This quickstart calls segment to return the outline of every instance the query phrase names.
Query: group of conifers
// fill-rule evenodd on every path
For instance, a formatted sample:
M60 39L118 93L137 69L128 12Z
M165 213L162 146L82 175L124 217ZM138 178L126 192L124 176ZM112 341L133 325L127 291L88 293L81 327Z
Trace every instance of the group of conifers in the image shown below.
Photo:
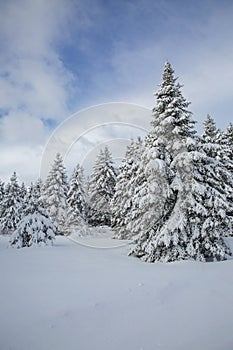
M214 120L208 115L204 125L204 132L201 136L197 135L191 113L188 109L189 105L181 93L181 87L174 76L174 72L169 62L166 62L162 78L162 82L155 94L156 104L152 111L151 129L145 139L131 140L119 169L114 168L111 154L106 146L97 157L93 171L87 182L84 177L83 169L79 164L74 170L68 183L62 158L58 153L44 185L41 180L27 188L23 185L19 186L15 172L8 184L0 183L0 210L1 218L0 225L1 233L11 234L10 242L13 246L22 247L53 242L56 234L71 234L75 232L81 235L87 234L90 226L108 225L112 227L114 239L133 240L132 248L129 254L150 262L160 261L167 262L187 259L205 261L224 260L232 254L226 243L226 237L232 235L233 207L233 128L231 123L224 132L217 129Z

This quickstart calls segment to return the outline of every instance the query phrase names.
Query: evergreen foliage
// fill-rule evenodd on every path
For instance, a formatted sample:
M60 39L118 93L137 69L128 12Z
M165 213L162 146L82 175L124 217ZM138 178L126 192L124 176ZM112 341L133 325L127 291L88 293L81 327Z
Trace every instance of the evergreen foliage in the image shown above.
M111 225L111 216L110 203L113 196L115 192L116 178L117 177L115 167L114 169L111 153L106 146L105 149L100 151L95 164L91 177L89 185L90 206L91 212L91 216L88 221L94 226L99 225Z
M167 152L168 160L176 155L184 145L181 143L188 137L193 137L196 132L193 127L195 123L192 119L192 113L187 109L190 103L186 101L181 92L181 85L176 82L177 78L174 78L174 71L169 62L166 62L162 78L162 83L156 93L154 94L156 98L156 105L152 111L152 129L147 138L146 143L149 147L151 146L158 147L162 153Z
M114 195L111 202L112 226L115 232L114 237L120 239L131 239L133 235L133 231L128 227L130 225L132 218L132 212L134 208L135 204L133 201L134 193L138 187L137 170L138 172L139 163L141 159L142 152L143 146L142 141L139 137L136 142L132 139L130 144L127 148L125 156L120 167L118 176Z
M153 147L150 148L146 145L143 152L139 166L137 170L135 182L137 185L134 190L133 199L133 206L131 214L131 218L128 222L127 228L130 230L135 241L140 240L144 240L149 235L155 224L162 217L166 201L169 196L171 191L169 186L168 169L167 165L164 159L160 158L159 155L158 149Z
M12 236L10 240L10 244L18 248L27 247L34 245L42 245L53 244L54 238L55 240L56 229L51 220L47 212L41 205L40 201L38 197L38 193L32 185L29 190L27 206L24 212L20 221L17 225L17 227Z
M221 185L216 179L216 163L200 149L193 127L194 123L191 118L191 113L187 110L188 104L181 94L180 87L173 75L173 71L169 63L166 63L163 75L163 81L156 95L157 103L153 111L153 128L145 141L145 153L142 158L141 168L145 169L146 181L139 189L135 199L139 204L138 221L135 223L141 233L137 243L131 254L149 262L160 261L165 262L185 259L206 260L225 259L230 252L222 239L222 235L228 224L226 217L227 205L225 194L221 189Z
M68 208L67 213L66 227L66 231L69 235L69 233L80 231L79 232L84 235L87 228L86 224L87 218L87 198L83 167L78 164L74 170L70 178L68 191L67 198L67 204Z
M204 125L204 132L201 139L202 143L201 148L209 158L211 158L215 165L214 166L215 171L212 176L212 180L216 179L215 180L214 187L218 186L221 193L225 195L225 202L227 206L226 211L226 217L225 221L228 220L228 224L225 228L225 234L228 235L233 233L231 228L233 221L233 162L231 154L231 148L227 140L226 134L228 134L228 129L223 133L216 129L215 123L213 119L208 115Z
M10 182L6 185L4 199L3 197L2 204L2 216L1 220L0 229L1 233L5 234L9 234L13 232L16 228L17 225L21 218L22 210L22 204L23 206L21 194L20 187L18 183L16 172L15 171L10 179Z
M162 82L155 94L156 104L152 111L152 127L144 142L140 139L130 142L118 173L114 167L111 154L106 146L98 156L86 189L83 168L79 165L74 169L68 185L65 168L61 157L58 153L44 185L39 181L27 189L25 185L18 186L16 172L12 177L9 184L0 183L0 228L2 233L14 233L10 241L13 246L20 247L52 243L56 234L61 233L69 234L73 232L85 235L89 224L94 225L111 225L114 231L114 238L123 239L133 239L135 244L130 254L148 262L160 261L165 262L187 259L203 261L225 260L231 253L223 237L232 234L233 218L233 127L231 123L223 133L217 128L213 118L208 114L204 124L204 132L200 137L196 136L192 114L188 109L189 104L183 96L180 85L169 62L166 61L162 77Z
M63 232L65 225L67 213L67 193L68 189L66 172L61 155L57 154L51 169L46 180L43 190L43 196L44 206L53 222L57 228L59 234L63 234Z

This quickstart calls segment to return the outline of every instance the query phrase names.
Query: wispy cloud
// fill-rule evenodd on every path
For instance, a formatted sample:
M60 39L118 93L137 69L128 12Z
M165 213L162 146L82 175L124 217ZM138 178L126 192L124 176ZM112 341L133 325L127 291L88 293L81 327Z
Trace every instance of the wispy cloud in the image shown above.
M61 0L55 1L54 0L48 1L43 0L31 1L27 0L15 1L10 0L6 2L1 2L0 21L0 25L1 41L2 45L0 63L0 106L5 111L18 110L22 110L44 119L49 118L60 120L67 115L67 104L69 89L72 85L73 76L71 72L67 70L59 56L56 46L65 35L68 39L68 34L65 28L71 15L69 6L66 6L66 2Z
M1 146L1 159L4 163L3 171L0 177L4 178L11 172L18 169L20 163L24 164L25 170L21 174L28 173L28 168L32 169L31 165L36 163L31 158L39 160L38 154L48 135L48 124L46 120L60 121L69 114L68 102L72 89L72 85L75 78L71 71L66 68L59 54L59 45L65 40L69 40L68 24L72 17L72 10L71 3L63 0L37 0L33 1L27 0L11 0L0 3L0 39L1 45L0 68L0 101L1 115L0 124ZM39 161L36 168L38 173Z

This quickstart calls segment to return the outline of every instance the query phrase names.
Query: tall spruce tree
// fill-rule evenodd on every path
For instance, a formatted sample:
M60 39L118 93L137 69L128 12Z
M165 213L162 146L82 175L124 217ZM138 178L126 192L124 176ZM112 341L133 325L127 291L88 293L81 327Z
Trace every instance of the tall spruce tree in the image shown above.
M115 192L116 178L117 177L115 167L114 169L112 157L108 147L105 147L103 151L102 149L97 157L97 158L90 181L89 186L89 190L91 213L91 217L89 221L93 226L100 225L111 225L111 216L110 203L113 196Z
M169 62L166 62L162 78L162 83L155 95L157 102L155 107L152 111L152 128L145 140L145 149L139 169L139 175L143 173L146 180L142 181L134 196L134 202L138 203L138 210L134 215L132 222L132 229L139 236L137 246L133 249L132 254L145 259L143 260L153 261L153 254L147 255L147 248L154 240L163 225L165 220L171 213L174 207L177 197L177 192L172 190L170 186L175 175L170 166L173 160L179 152L186 150L187 146L191 149L194 142L193 140L195 132L191 112L187 110L189 104L182 95L180 85L176 83L176 78L174 78L174 72ZM184 250L182 236L176 243L179 251ZM160 257L163 261L163 253L161 252ZM167 251L167 257L170 252Z
M59 234L63 234L64 229L67 215L67 194L68 188L67 181L67 177L65 168L63 164L63 160L60 154L57 154L51 169L44 185L43 192L43 196L44 206L47 211L53 222L56 226Z
M146 196L149 194L145 191L138 191L142 205L140 213L142 233L135 248L130 253L150 262L159 261L165 262L183 259L211 260L216 259L224 259L229 252L221 236L222 230L218 231L215 227L225 226L226 222L222 223L226 209L223 205L224 196L211 180L209 173L214 174L214 163L203 152L199 152L195 136L194 123L191 118L191 114L187 109L188 105L181 93L179 85L173 75L174 73L169 63L166 63L163 75L163 81L156 95L157 103L153 111L153 128L146 140L146 152L152 154L145 158L145 170L148 164L153 175L145 188L161 186L159 195L161 203L156 197L154 191L154 205L158 203L158 208L155 207L155 214L148 218L149 228L147 232L143 228L144 221L143 214L147 207ZM210 213L214 207L214 214Z
M4 199L3 197L2 206L2 216L0 228L1 233L6 234L10 234L15 230L18 223L20 221L23 208L23 205L21 195L20 187L18 183L16 172L15 171L10 179L10 182L6 185Z
M222 160L225 166L229 172L230 172L232 181L233 181L233 124L231 123L230 123L227 128L225 132L223 132L222 136L220 141L223 146L224 150L224 154L222 156ZM233 236L233 210L229 209L228 212L228 216L230 219L231 224L230 225L229 234ZM232 209L233 203L233 189L231 185L231 187L228 196L228 200L231 205Z
M221 132L216 127L214 120L208 115L204 125L204 132L201 138L202 144L202 149L209 158L212 158L215 163L214 167L215 171L211 179L215 179L215 188L219 183L221 193L225 195L225 204L227 204L226 211L226 217L225 221L228 220L229 221L227 226L225 226L226 231L225 234L228 235L233 233L231 227L233 223L233 162L231 154L231 150L227 141L226 142L225 133Z
M80 234L85 234L87 228L85 224L87 220L87 197L85 181L84 176L84 171L83 167L78 164L74 170L71 176L69 183L67 198L67 204L68 208L67 210L66 231L68 234L70 233L79 231Z

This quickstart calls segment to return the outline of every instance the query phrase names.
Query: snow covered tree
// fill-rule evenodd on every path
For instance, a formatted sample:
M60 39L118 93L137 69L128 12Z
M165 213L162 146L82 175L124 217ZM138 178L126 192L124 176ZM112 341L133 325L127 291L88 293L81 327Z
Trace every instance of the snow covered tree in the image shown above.
M206 115L208 116L204 122L204 131L201 137L201 141L203 145L203 148L208 156L215 158L219 155L220 147L220 145L218 141L221 133L216 127L216 125L213 119L210 115Z
M216 125L213 119L208 115L204 123L204 132L202 135L201 139L205 153L209 156L220 160L229 171L233 171L233 125L230 123L225 132L221 132L220 130L216 128Z
M154 119L152 123L153 128L146 139L145 146L147 157L142 157L145 161L143 166L148 173L147 178L149 179L144 187L139 188L137 200L140 204L139 227L142 232L135 247L130 253L148 262L160 261L165 262L183 259L207 260L224 259L230 251L226 246L221 235L227 223L225 219L226 209L224 205L224 195L211 178L214 173L214 163L202 152L198 152L197 140L195 136L194 123L191 118L191 113L187 110L188 104L181 94L180 85L176 83L170 64L166 62L163 77L163 81L156 95L157 99L157 104L153 111ZM154 210L150 211L148 200Z
M23 181L20 187L20 195L22 199L22 202L24 200L27 194L27 188L24 182Z
M141 161L137 170L134 182L136 184L132 198L133 202L133 205L131 213L131 218L127 224L127 230L131 232L131 237L133 237L135 241L145 239L162 216L164 212L164 208L167 198L172 194L169 185L168 168L164 159L159 158L159 149L152 147L145 147L141 157Z
M184 147L185 140L188 136L192 138L195 134L194 125L195 123L192 119L192 113L187 110L190 103L186 101L181 92L181 85L176 82L177 78L174 78L174 71L171 67L170 63L166 61L162 79L162 83L155 95L157 102L152 111L153 120L152 121L152 129L146 139L146 145L155 147L168 157L167 161L172 158Z
M201 151L193 152L191 161L192 161L193 170L190 177L193 185L191 190L187 189L188 192L187 197L193 194L192 202L190 200L189 219L193 226L191 232L190 241L188 245L188 253L197 260L209 261L226 259L227 255L231 255L231 251L224 242L223 237L229 229L230 220L227 213L229 209L229 203L227 199L227 194L226 187L222 186L220 179L223 175L223 171L220 171L221 167L216 159L209 157L203 152L201 147Z
M13 232L15 230L18 223L21 218L22 208L23 205L21 195L20 189L17 178L16 172L14 172L10 180L5 189L5 194L2 203L2 217L1 221L0 228L1 233L5 234L9 234Z
M29 188L28 202L21 219L17 225L17 227L12 236L10 240L10 244L18 248L27 247L34 245L44 245L53 244L55 237L56 232L56 228L52 222L46 210L42 207L38 197L38 193L32 185L30 189Z
M221 132L216 128L216 124L213 118L208 114L207 115L206 120L204 122L204 132L202 136L205 141L207 142L212 141L216 141L218 133Z
M145 140L145 146L138 174L144 173L145 181L141 181L141 183L135 192L133 200L137 204L132 218L131 229L138 237L138 242L131 254L141 257L150 261L152 257L145 257L144 251L157 234L164 222L164 217L168 216L172 211L177 197L176 192L171 189L170 185L174 176L170 168L171 163L176 156L180 152L192 147L195 132L191 114L186 108L190 105L184 98L181 93L181 86L177 84L174 76L174 72L169 62L166 61L162 79L162 83L155 94L157 101L155 108L152 111L152 128Z
M83 167L78 164L74 170L70 178L68 191L67 198L67 204L68 208L67 213L66 228L66 232L69 233L76 231L82 231L82 235L86 227L85 223L87 220L87 198Z
M35 195L36 195L39 200L42 204L43 187L43 181L39 178L35 183L33 186Z
M224 194L221 190L216 177L215 170L215 163L211 161L204 153L195 151L186 151L178 154L171 165L171 167L176 174L171 184L171 188L176 197L172 204L170 211L165 213L161 220L152 228L155 230L148 235L147 240L141 241L132 253L146 261L152 262L157 261L167 262L184 259L193 259L202 261L221 260L225 259L230 252L223 239L222 235L227 225L226 216L226 210L227 206Z
M231 123L230 123L225 131L221 134L220 139L219 141L222 146L222 155L221 153L222 160L227 168L231 171L233 177L233 124Z
M225 187L228 182L229 188L227 198L228 199L229 207L227 214L230 220L230 227L227 234L233 236L233 127L232 123L230 123L227 128L222 134L220 140L220 142L223 148L223 153L222 151L221 159L225 167L229 172L231 181L229 181L229 177L227 182L226 180L226 176L224 180L225 185Z
M44 186L43 191L43 196L44 206L53 222L56 226L59 234L63 234L63 231L66 220L67 210L67 193L68 189L66 172L61 155L57 154L56 158L49 173Z
M78 164L74 170L71 176L69 183L67 198L67 202L69 206L73 208L84 220L86 219L87 207L87 198L85 182L84 175L84 171L83 167Z
M204 132L201 139L202 145L202 149L209 158L212 158L215 163L215 173L217 177L215 186L221 185L221 192L225 193L225 200L228 206L226 210L226 214L230 223L226 229L225 235L232 234L233 214L233 167L232 150L227 141L226 133L222 133L217 129L213 120L210 116L207 116L207 119L204 123Z
M230 122L226 130L223 135L223 139L225 144L228 145L231 150L232 157L233 155L233 124L231 123Z
M154 222L156 222L164 209L162 204L170 193L171 198L166 201L166 207L171 203L174 196L172 192L168 190L169 183L171 183L173 175L169 168L174 157L180 152L187 147L186 139L190 140L189 148L192 148L192 140L195 133L194 126L195 122L191 118L191 112L187 110L189 104L182 95L180 85L176 83L176 78L174 78L174 72L169 62L166 62L163 74L163 81L155 95L157 99L157 103L152 112L153 119L152 122L152 129L147 136L145 142L145 147L138 173L138 175L142 177L143 172L147 171L144 175L147 181L141 181L140 185L137 189L134 198L134 202L139 204L135 208L131 225L131 229L137 236L142 232L147 236Z
M116 178L116 171L113 165L112 155L106 146L105 149L100 151L100 153L97 158L90 181L89 186L89 190L91 213L91 217L89 221L93 226L100 225L111 225L111 219L110 202L115 192Z
M141 158L143 147L142 141L139 137L137 141L131 140L130 144L127 148L125 156L120 167L118 176L114 195L111 202L112 224L113 229L115 233L113 238L124 239L132 239L133 233L131 229L128 229L128 225L132 222L132 213L134 206L133 198L135 190L137 189L138 185L136 182L136 177L139 165Z

